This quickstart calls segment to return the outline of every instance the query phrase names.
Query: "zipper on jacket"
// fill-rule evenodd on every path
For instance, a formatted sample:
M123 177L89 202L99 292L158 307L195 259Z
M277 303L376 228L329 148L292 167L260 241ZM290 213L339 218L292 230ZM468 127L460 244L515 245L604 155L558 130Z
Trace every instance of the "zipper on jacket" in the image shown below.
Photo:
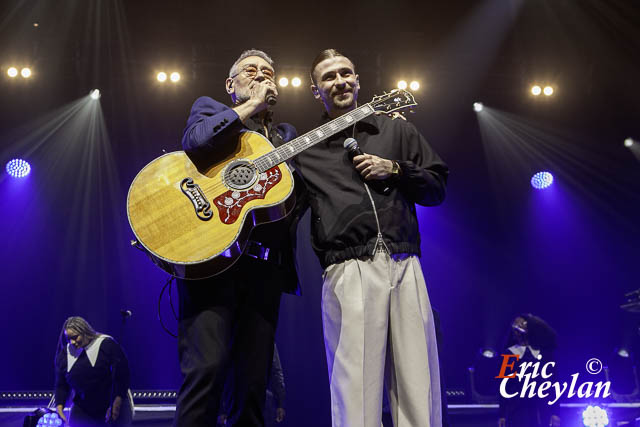
M366 182L363 182L364 185L372 205L374 215L377 227L377 232L378 230L376 242L373 249L372 256L375 256L376 251L379 246L384 246L386 253L390 255L391 253L383 238L381 231L379 220L375 203L371 194L369 187Z

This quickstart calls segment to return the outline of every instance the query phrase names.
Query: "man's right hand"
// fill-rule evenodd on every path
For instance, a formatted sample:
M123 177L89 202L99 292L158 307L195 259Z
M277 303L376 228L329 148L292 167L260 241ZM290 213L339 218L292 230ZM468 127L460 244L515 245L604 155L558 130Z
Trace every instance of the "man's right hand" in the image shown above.
M270 92L277 97L278 93L276 84L272 81L268 79L261 80L254 80L249 88L250 92L250 98L245 102L232 108L239 116L242 121L255 115L267 109L269 106L266 101L267 94Z

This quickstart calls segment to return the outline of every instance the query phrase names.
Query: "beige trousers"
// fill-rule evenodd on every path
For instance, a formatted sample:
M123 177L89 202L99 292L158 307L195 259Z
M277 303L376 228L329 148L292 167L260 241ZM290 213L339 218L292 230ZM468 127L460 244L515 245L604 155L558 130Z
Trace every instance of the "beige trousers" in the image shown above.
M333 427L381 427L383 384L387 386L394 427L441 427L441 403L438 359L433 316L419 260L416 256L400 255L389 256L386 252L377 252L374 258L355 259L328 266L323 275L322 311L325 345L330 382L332 423Z

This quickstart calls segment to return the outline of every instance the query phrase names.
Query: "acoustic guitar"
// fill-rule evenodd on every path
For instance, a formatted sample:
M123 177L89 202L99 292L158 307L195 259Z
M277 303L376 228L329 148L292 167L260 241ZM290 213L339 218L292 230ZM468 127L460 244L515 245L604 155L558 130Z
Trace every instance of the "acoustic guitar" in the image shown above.
M258 225L279 220L289 214L295 205L293 176L285 162L299 153L376 112L388 114L417 105L412 94L404 90L395 90L376 97L371 101L327 123L276 148L262 135L249 131L241 132L236 145L216 154L208 164L195 164L184 151L167 153L146 165L135 177L128 192L127 203L128 220L136 239L131 244L145 251L156 265L175 277L187 279L198 279L213 276L230 267L243 253L252 229Z

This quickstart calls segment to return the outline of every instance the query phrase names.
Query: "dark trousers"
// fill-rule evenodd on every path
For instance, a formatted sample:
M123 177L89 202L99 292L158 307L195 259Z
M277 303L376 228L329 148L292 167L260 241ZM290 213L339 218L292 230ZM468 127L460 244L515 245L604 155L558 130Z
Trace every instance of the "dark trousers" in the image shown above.
M194 281L177 280L180 303L178 346L180 366L184 379L178 395L174 427L194 427L215 425L220 406L224 384L229 372L232 386L232 424L238 426L264 426L263 412L268 373L272 361L274 340L282 287L278 267L268 262L242 256L230 269L209 279Z

